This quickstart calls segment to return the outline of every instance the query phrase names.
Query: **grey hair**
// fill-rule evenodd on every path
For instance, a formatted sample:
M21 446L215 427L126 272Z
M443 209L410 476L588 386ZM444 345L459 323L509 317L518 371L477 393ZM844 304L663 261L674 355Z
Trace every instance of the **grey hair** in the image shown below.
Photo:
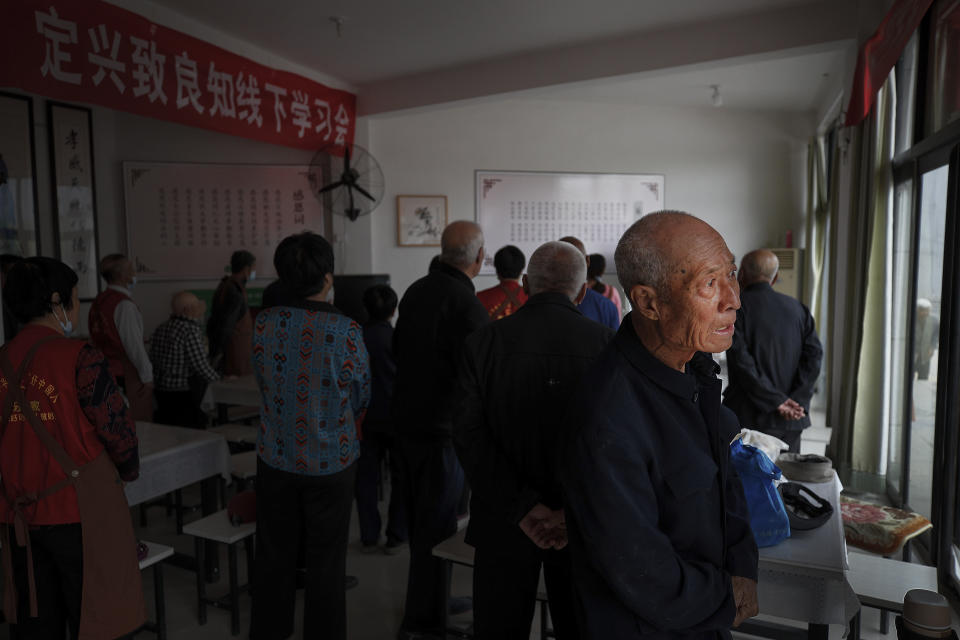
M664 224L675 221L679 218L697 218L685 212L667 210L650 213L631 225L619 240L614 256L617 274L622 286L628 295L633 286L642 285L651 287L661 296L667 294L669 276L672 265L671 260L661 242L661 228Z
M484 245L484 237L481 229L477 226L477 232L470 235L469 240L465 244L449 245L445 245L441 247L440 261L446 264L459 269L465 269L471 266L476 260L478 253Z
M531 256L527 269L528 286L531 295L546 292L563 293L573 301L578 295L587 278L587 267L584 255L573 245L567 242L551 241L539 246Z

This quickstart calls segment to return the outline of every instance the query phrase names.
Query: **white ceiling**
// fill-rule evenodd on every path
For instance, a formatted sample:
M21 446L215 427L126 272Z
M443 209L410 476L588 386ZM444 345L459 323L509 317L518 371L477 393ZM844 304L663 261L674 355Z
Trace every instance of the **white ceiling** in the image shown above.
M276 0L270 3L259 0L152 0L157 4L304 66L326 73L350 84L357 85L481 61L576 44L593 42L639 33L804 4L810 0L319 0ZM346 18L340 38L330 16Z
M723 61L691 68L671 69L534 90L529 94L541 98L647 105L652 106L711 107L712 85L718 85L724 108L803 112L815 111L832 98L844 66L847 52L841 42L823 51L778 55L759 60L743 61Z

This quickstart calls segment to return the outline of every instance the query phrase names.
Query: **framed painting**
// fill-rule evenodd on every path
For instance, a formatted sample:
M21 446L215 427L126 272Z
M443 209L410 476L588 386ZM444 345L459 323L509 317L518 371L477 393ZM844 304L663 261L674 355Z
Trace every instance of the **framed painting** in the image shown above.
M33 109L33 102L30 97L0 91L0 253L29 257L39 255L39 243L37 199L37 180Z
M442 195L397 195L397 229L399 246L434 247L440 246L441 236L447 222L447 197Z

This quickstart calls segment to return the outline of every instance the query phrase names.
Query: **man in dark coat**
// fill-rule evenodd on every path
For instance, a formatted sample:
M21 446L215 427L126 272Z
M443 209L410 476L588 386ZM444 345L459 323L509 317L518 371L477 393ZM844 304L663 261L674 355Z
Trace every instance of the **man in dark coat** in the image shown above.
M458 409L457 369L466 337L489 322L489 316L476 296L472 280L479 272L484 258L483 235L479 226L472 222L458 221L447 226L442 234L440 263L425 276L411 285L402 297L394 338L397 372L394 388L394 414L401 474L404 478L410 552L410 561L404 618L401 627L400 638L442 637L443 620L442 597L445 576L443 561L432 556L433 547L456 532L458 503L464 486L464 476L451 442L453 417Z
M735 415L720 405L720 383L715 374L719 368L705 352L721 352L729 347L739 302L734 259L719 234L703 221L681 212L662 212L646 216L627 229L615 253L617 272L633 307L614 339L588 372L567 420L575 432L564 454L561 476L582 635L587 638L730 638L730 628L757 613L757 548L750 529L742 486L729 461L729 443L738 430Z
M231 255L231 275L223 278L214 294L207 324L207 334L209 342L210 358L223 371L224 375L248 375L252 373L252 357L253 323L248 307L246 287L249 282L255 279L256 257L247 250L238 250Z
M612 330L584 317L576 308L586 291L586 264L580 251L566 242L547 242L533 253L522 285L530 297L517 312L480 330L468 338L460 377L463 388L462 401L454 425L454 443L472 489L471 518L465 540L476 548L473 577L475 639L505 640L529 638L540 574L543 567L554 630L560 640L579 637L574 615L571 567L563 527L563 505L556 470L556 455L565 408L583 374L614 334ZM542 521L556 533L539 539L534 533Z
M724 404L734 411L743 427L759 430L783 440L792 452L799 452L802 429L810 426L809 407L821 366L822 348L816 333L814 320L805 306L796 299L773 290L772 285L777 281L779 264L775 254L767 250L756 250L743 257L739 278L741 286L741 309L737 312L736 329L727 357L729 369L729 384L724 396Z

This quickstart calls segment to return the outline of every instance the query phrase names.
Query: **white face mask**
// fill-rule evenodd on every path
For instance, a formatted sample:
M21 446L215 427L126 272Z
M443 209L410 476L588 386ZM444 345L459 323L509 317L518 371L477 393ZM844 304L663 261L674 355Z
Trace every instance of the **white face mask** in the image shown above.
M248 282L253 282L256 278L256 271L252 270L248 278Z
M334 286L331 286L327 295L326 300L329 304L334 304L335 296Z
M136 286L137 282L137 278L135 275L128 286L128 288L131 290Z
M63 321L60 320L56 313L54 308L54 314L63 331L64 335L68 337L72 335L74 329L72 322L67 315L64 308L61 303L59 306L62 312L64 317Z

